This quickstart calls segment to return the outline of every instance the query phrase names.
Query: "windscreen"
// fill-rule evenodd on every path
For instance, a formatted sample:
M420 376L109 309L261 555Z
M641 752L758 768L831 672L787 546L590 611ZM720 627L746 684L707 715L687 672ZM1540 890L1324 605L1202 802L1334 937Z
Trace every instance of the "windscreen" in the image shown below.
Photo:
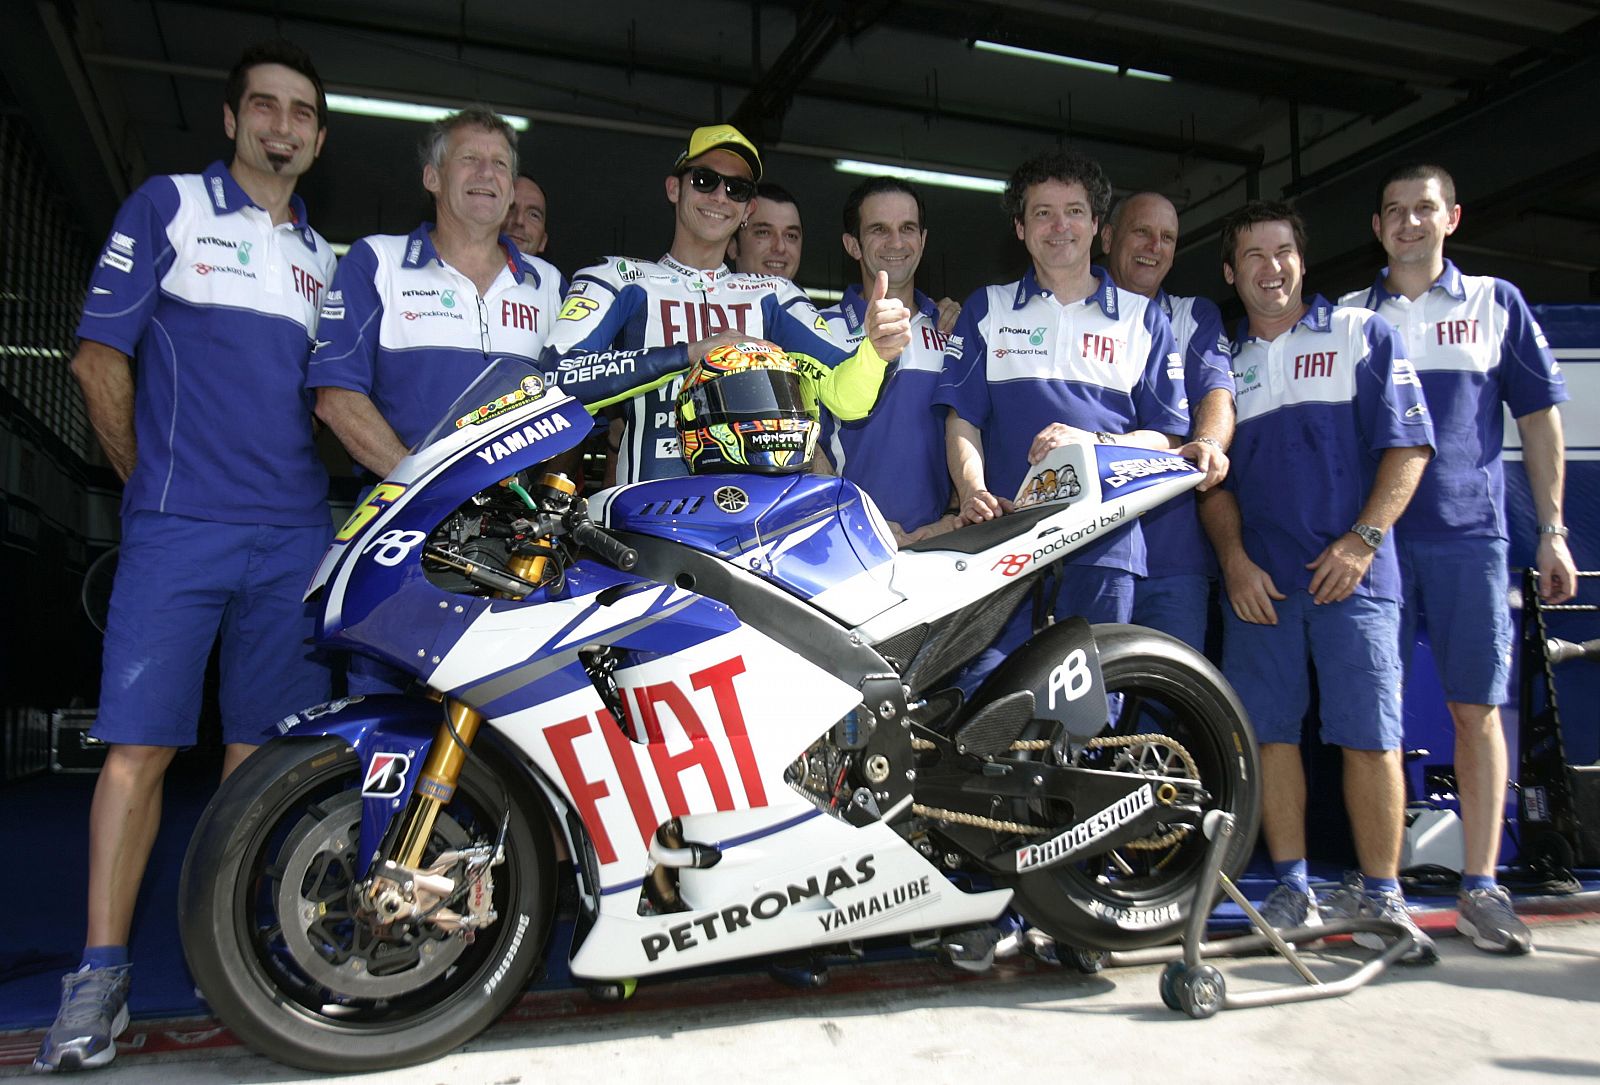
M540 372L527 362L513 358L500 358L492 362L457 399L434 427L410 451L417 452L469 425L487 421L546 395L546 384Z

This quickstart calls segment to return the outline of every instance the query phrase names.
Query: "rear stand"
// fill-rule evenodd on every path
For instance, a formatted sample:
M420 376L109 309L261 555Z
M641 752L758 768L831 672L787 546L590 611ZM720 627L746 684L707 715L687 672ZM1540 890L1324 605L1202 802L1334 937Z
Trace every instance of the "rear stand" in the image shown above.
M1284 1004L1341 996L1372 981L1416 946L1413 933L1397 923L1375 919L1347 919L1312 927L1299 927L1280 932L1270 927L1220 866L1235 828L1234 816L1224 811L1210 811L1202 823L1209 845L1196 896L1180 945L1106 954L1107 965L1138 965L1168 962L1160 977L1160 994L1166 1006L1202 1020L1221 1010ZM1355 932L1372 932L1393 940L1382 953L1337 981L1322 981L1306 965L1295 949L1298 944ZM1284 957L1304 981L1304 986L1285 985L1229 995L1223 973L1203 959L1242 956L1270 948ZM1212 903L1219 887L1244 913L1258 933L1217 942L1203 941Z

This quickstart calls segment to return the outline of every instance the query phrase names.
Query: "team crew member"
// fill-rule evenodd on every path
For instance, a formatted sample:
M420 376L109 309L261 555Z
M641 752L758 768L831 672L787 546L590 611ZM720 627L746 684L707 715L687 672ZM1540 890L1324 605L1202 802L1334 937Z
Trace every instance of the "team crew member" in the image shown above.
M901 545L948 531L959 525L959 515L950 511L951 484L944 460L944 425L931 406L949 336L940 327L940 308L915 286L915 277L926 243L923 200L914 187L902 181L886 177L867 180L851 191L845 202L843 246L859 267L860 283L872 282L885 272L890 296L904 303L912 314L911 341L887 379L875 407L867 417L846 423L825 412L823 442L834 471L865 489L887 520ZM859 284L847 287L839 305L822 313L836 341L854 348L865 333L866 300Z
M1308 657L1320 675L1322 738L1343 748L1346 805L1366 886L1358 912L1410 926L1419 941L1410 960L1436 960L1434 945L1411 921L1397 879L1404 810L1397 650L1399 571L1389 530L1403 511L1432 452L1433 436L1420 384L1393 327L1370 311L1302 300L1304 226L1287 204L1255 201L1229 216L1223 225L1223 275L1236 288L1247 315L1234 340L1237 426L1227 484L1200 501L1201 517L1216 549L1226 586L1224 671L1247 709L1261 744L1264 836L1279 879L1261 912L1275 928L1317 924L1321 920L1306 878L1305 816L1306 790L1300 752L1300 725L1309 703ZM1357 934L1364 945L1378 936Z
M887 361L895 360L909 339L910 315L899 301L885 298L886 284L880 280L867 312L867 335L854 354L847 355L828 338L825 323L807 297L787 279L732 273L721 263L731 235L760 204L753 199L762 164L755 147L732 125L696 128L664 184L676 216L672 248L658 262L611 257L576 274L548 345L544 366L565 390L578 385L655 389L627 401L616 475L618 484L685 474L672 415L680 380L661 380L660 373L680 373L718 343L760 337L774 342L809 368L823 405L845 419L865 416L875 401ZM595 407L618 397L614 395L584 396Z
M796 281L801 261L803 234L797 201L786 189L772 182L761 182L756 187L756 197L749 215L728 243L727 256L737 272L757 276L775 276Z
M514 180L512 202L503 227L504 234L527 256L541 256L548 242L547 222L547 201L542 189L531 177L520 173Z
M377 235L357 241L343 260L323 308L318 345L310 366L308 386L317 389L317 411L357 462L379 477L387 475L494 357L514 357L536 364L560 302L560 273L541 258L521 252L500 232L512 201L516 167L515 134L505 121L486 109L468 109L436 122L424 143L423 186L434 197L436 223L423 223L409 235Z
M1419 618L1428 625L1439 675L1456 730L1455 761L1465 839L1465 860L1456 926L1481 948L1522 954L1533 948L1530 932L1511 910L1509 894L1494 882L1508 775L1506 746L1498 705L1507 699L1512 634L1506 596L1508 536L1503 509L1502 402L1509 406L1519 429L1540 532L1537 556L1541 598L1555 604L1572 597L1577 582L1562 515L1564 462L1561 420L1557 405L1568 398L1562 376L1519 290L1504 280L1463 275L1444 256L1445 241L1462 219L1452 177L1437 165L1398 168L1382 184L1372 226L1390 261L1370 290L1349 294L1343 302L1371 308L1398 328L1426 393L1439 452L1395 529L1403 589L1401 641L1407 659Z
M949 346L933 404L946 410L947 457L964 522L982 522L1008 511L1030 468L1060 444L1077 438L1159 450L1173 448L1190 429L1180 385L1181 364L1166 315L1146 298L1118 288L1104 270L1090 265L1090 249L1112 191L1098 163L1079 154L1053 153L1025 162L1011 177L1002 200L1033 262L1021 281L980 289L967 300ZM1145 572L1143 538L1136 522L1064 560L1060 573L1057 613L1082 615L1092 622L1127 622L1132 611L1134 577ZM964 683L973 685L1030 635L1028 608L1023 607L981 657ZM1184 445L1214 482L1226 464L1210 444Z
M1192 422L1191 439L1211 445L1225 472L1225 451L1232 439L1234 416L1229 347L1217 306L1206 298L1170 296L1161 286L1172 266L1179 229L1177 212L1167 197L1147 191L1120 201L1101 232L1101 244L1112 279L1119 287L1154 300L1170 320L1177 348L1184 360L1184 390ZM1135 583L1132 622L1165 631L1201 651L1205 648L1211 557L1198 522L1194 494L1186 494L1142 516L1140 523L1146 542L1148 575Z
M325 473L313 446L311 413L302 388L322 291L333 273L333 251L310 226L294 187L323 147L327 110L321 82L307 55L284 41L248 48L227 78L221 119L234 156L198 175L158 176L147 181L123 204L92 277L72 366L106 457L124 482L122 544L105 639L100 709L92 734L110 745L90 813L88 924L82 968L64 979L60 1013L42 1043L33 1068L50 1072L105 1065L115 1057L114 1036L126 1027L130 973L127 944L136 897L159 825L163 776L178 747L193 745L207 659L219 632L225 775L241 762L277 718L328 696L328 671L309 657L303 642L313 629L299 596L331 535Z

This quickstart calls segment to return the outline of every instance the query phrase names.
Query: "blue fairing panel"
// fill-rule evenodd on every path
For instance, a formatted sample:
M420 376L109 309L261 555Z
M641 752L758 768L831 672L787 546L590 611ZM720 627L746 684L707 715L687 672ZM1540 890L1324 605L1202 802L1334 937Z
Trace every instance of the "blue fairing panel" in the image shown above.
M892 558L892 543L880 518L866 508L859 489L841 479L808 474L777 476L722 474L663 479L623 487L598 499L595 515L610 528L670 539L718 556L808 600Z

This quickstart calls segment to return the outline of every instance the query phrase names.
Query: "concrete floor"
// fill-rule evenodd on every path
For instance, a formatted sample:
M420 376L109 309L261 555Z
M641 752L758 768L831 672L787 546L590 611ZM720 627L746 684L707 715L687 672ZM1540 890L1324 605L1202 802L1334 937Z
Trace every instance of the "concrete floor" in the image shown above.
M758 975L650 983L623 1006L598 1006L579 993L530 997L496 1026L458 1051L422 1067L353 1077L324 1077L292 1071L237 1047L156 1054L130 1050L93 1079L109 1083L390 1082L514 1085L537 1082L674 1080L698 1083L736 1081L915 1080L918 1084L1028 1081L1285 1083L1290 1082L1548 1082L1563 1078L1600 1078L1600 921L1538 924L1534 956L1509 960L1480 953L1459 937L1440 938L1441 962L1430 968L1398 968L1344 999L1227 1012L1203 1022L1167 1010L1158 999L1156 966L1118 969L1087 977L1026 962L1005 962L985 977L962 978L926 960L835 967L831 987L811 994L788 990ZM1233 991L1293 979L1286 965L1267 957L1225 964ZM1331 976L1364 952L1347 946L1319 953L1317 970ZM208 1021L170 1025L180 1043L207 1043Z

